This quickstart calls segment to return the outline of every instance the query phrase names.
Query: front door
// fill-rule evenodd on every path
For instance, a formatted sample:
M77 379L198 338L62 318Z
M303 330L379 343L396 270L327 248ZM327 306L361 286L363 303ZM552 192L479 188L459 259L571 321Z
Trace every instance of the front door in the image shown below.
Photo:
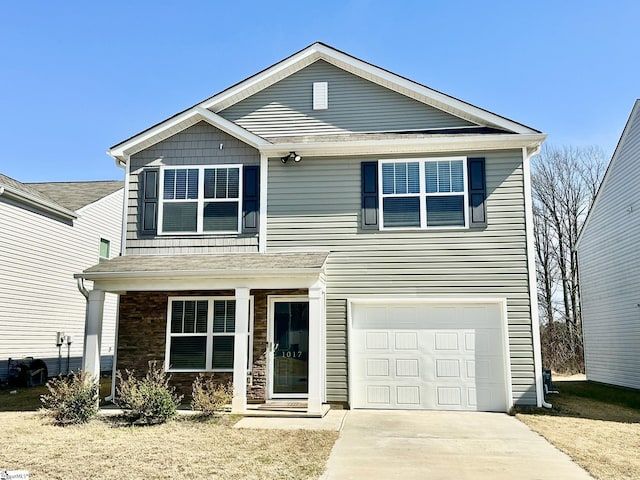
M292 300L274 300L272 304L272 348L273 356L272 360L271 391L273 397L306 397L308 393L308 344L309 322L309 301Z

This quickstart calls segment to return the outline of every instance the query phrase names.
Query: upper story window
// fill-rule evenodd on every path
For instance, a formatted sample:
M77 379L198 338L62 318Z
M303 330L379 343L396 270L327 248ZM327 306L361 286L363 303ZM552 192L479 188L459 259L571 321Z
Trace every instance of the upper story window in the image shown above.
M394 160L380 161L379 185L382 229L395 228L435 228L468 227L467 200L466 157L449 157L445 158Z
M110 241L106 239L102 238L100 240L100 245L99 258L102 259L109 259L110 257Z
M179 167L165 167L161 169L161 198L159 210L159 233L238 233L241 228L242 168L238 165L223 165L221 166Z

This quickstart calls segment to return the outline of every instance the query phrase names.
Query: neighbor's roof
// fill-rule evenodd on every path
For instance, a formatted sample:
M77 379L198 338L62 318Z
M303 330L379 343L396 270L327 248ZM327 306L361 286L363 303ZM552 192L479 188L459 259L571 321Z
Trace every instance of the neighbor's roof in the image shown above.
M156 277L168 275L172 277L183 276L199 276L205 274L213 278L217 276L272 274L276 273L289 274L307 272L320 272L324 267L328 254L327 252L312 252L310 253L284 253L272 254L250 253L179 255L126 255L103 261L87 269L76 277L90 280L103 278Z
M494 141L514 142L509 137L518 137L523 146L538 147L546 136L539 131L430 88L321 43L317 42L248 78L189 108L111 147L108 152L118 162L126 162L130 156L175 134L199 122L204 121L250 145L264 153L276 156L285 151L291 145L277 144L257 135L222 117L219 112L284 79L319 60L323 60L353 74L443 111L471 122L479 126L505 131L505 135ZM309 150L319 154L334 154L326 148L330 142L314 143L316 150ZM397 152L398 145L379 143L380 147ZM335 151L341 152L345 142L339 142ZM432 141L430 136L420 139L423 143ZM437 137L435 143L442 142ZM376 140L370 137L366 141ZM312 144L305 144L308 149Z
M12 200L47 213L52 214L67 220L72 220L78 217L73 210L58 202L53 198L31 185L22 183L6 175L0 174L0 196L11 198Z
M86 181L84 182L57 182L35 183L28 183L24 185L35 190L48 197L68 209L75 211L107 196L124 187L123 181Z

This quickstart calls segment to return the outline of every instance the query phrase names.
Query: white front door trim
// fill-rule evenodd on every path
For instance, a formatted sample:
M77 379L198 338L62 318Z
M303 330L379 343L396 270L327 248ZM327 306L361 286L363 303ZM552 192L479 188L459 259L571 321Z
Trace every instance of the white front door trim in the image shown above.
M268 336L267 361L267 399L290 398L299 398L304 399L308 398L308 394L280 394L274 393L273 385L274 377L274 353L275 349L274 332L274 321L275 303L281 301L300 301L309 302L309 295L269 295L267 305ZM309 344L311 344L311 338L309 338Z

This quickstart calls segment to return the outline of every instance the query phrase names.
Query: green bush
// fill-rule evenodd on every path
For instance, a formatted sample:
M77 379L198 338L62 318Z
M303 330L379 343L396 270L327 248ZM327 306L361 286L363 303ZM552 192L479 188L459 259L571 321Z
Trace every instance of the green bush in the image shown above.
M193 410L198 410L205 416L210 417L217 413L223 412L232 399L233 393L233 387L232 382L220 383L216 383L211 375L208 377L201 373L194 381L192 391L192 400L191 405Z
M175 388L168 385L170 378L162 369L157 367L156 361L150 361L148 373L141 379L136 378L134 371L125 370L124 377L119 370L116 374L118 382L114 403L125 411L125 415L131 423L154 424L164 423L175 416L183 396L175 394Z
M87 422L98 413L98 384L93 376L83 370L77 373L73 372L67 376L59 376L50 380L46 385L49 393L41 396L42 405L48 415L52 416L58 425L81 424Z

